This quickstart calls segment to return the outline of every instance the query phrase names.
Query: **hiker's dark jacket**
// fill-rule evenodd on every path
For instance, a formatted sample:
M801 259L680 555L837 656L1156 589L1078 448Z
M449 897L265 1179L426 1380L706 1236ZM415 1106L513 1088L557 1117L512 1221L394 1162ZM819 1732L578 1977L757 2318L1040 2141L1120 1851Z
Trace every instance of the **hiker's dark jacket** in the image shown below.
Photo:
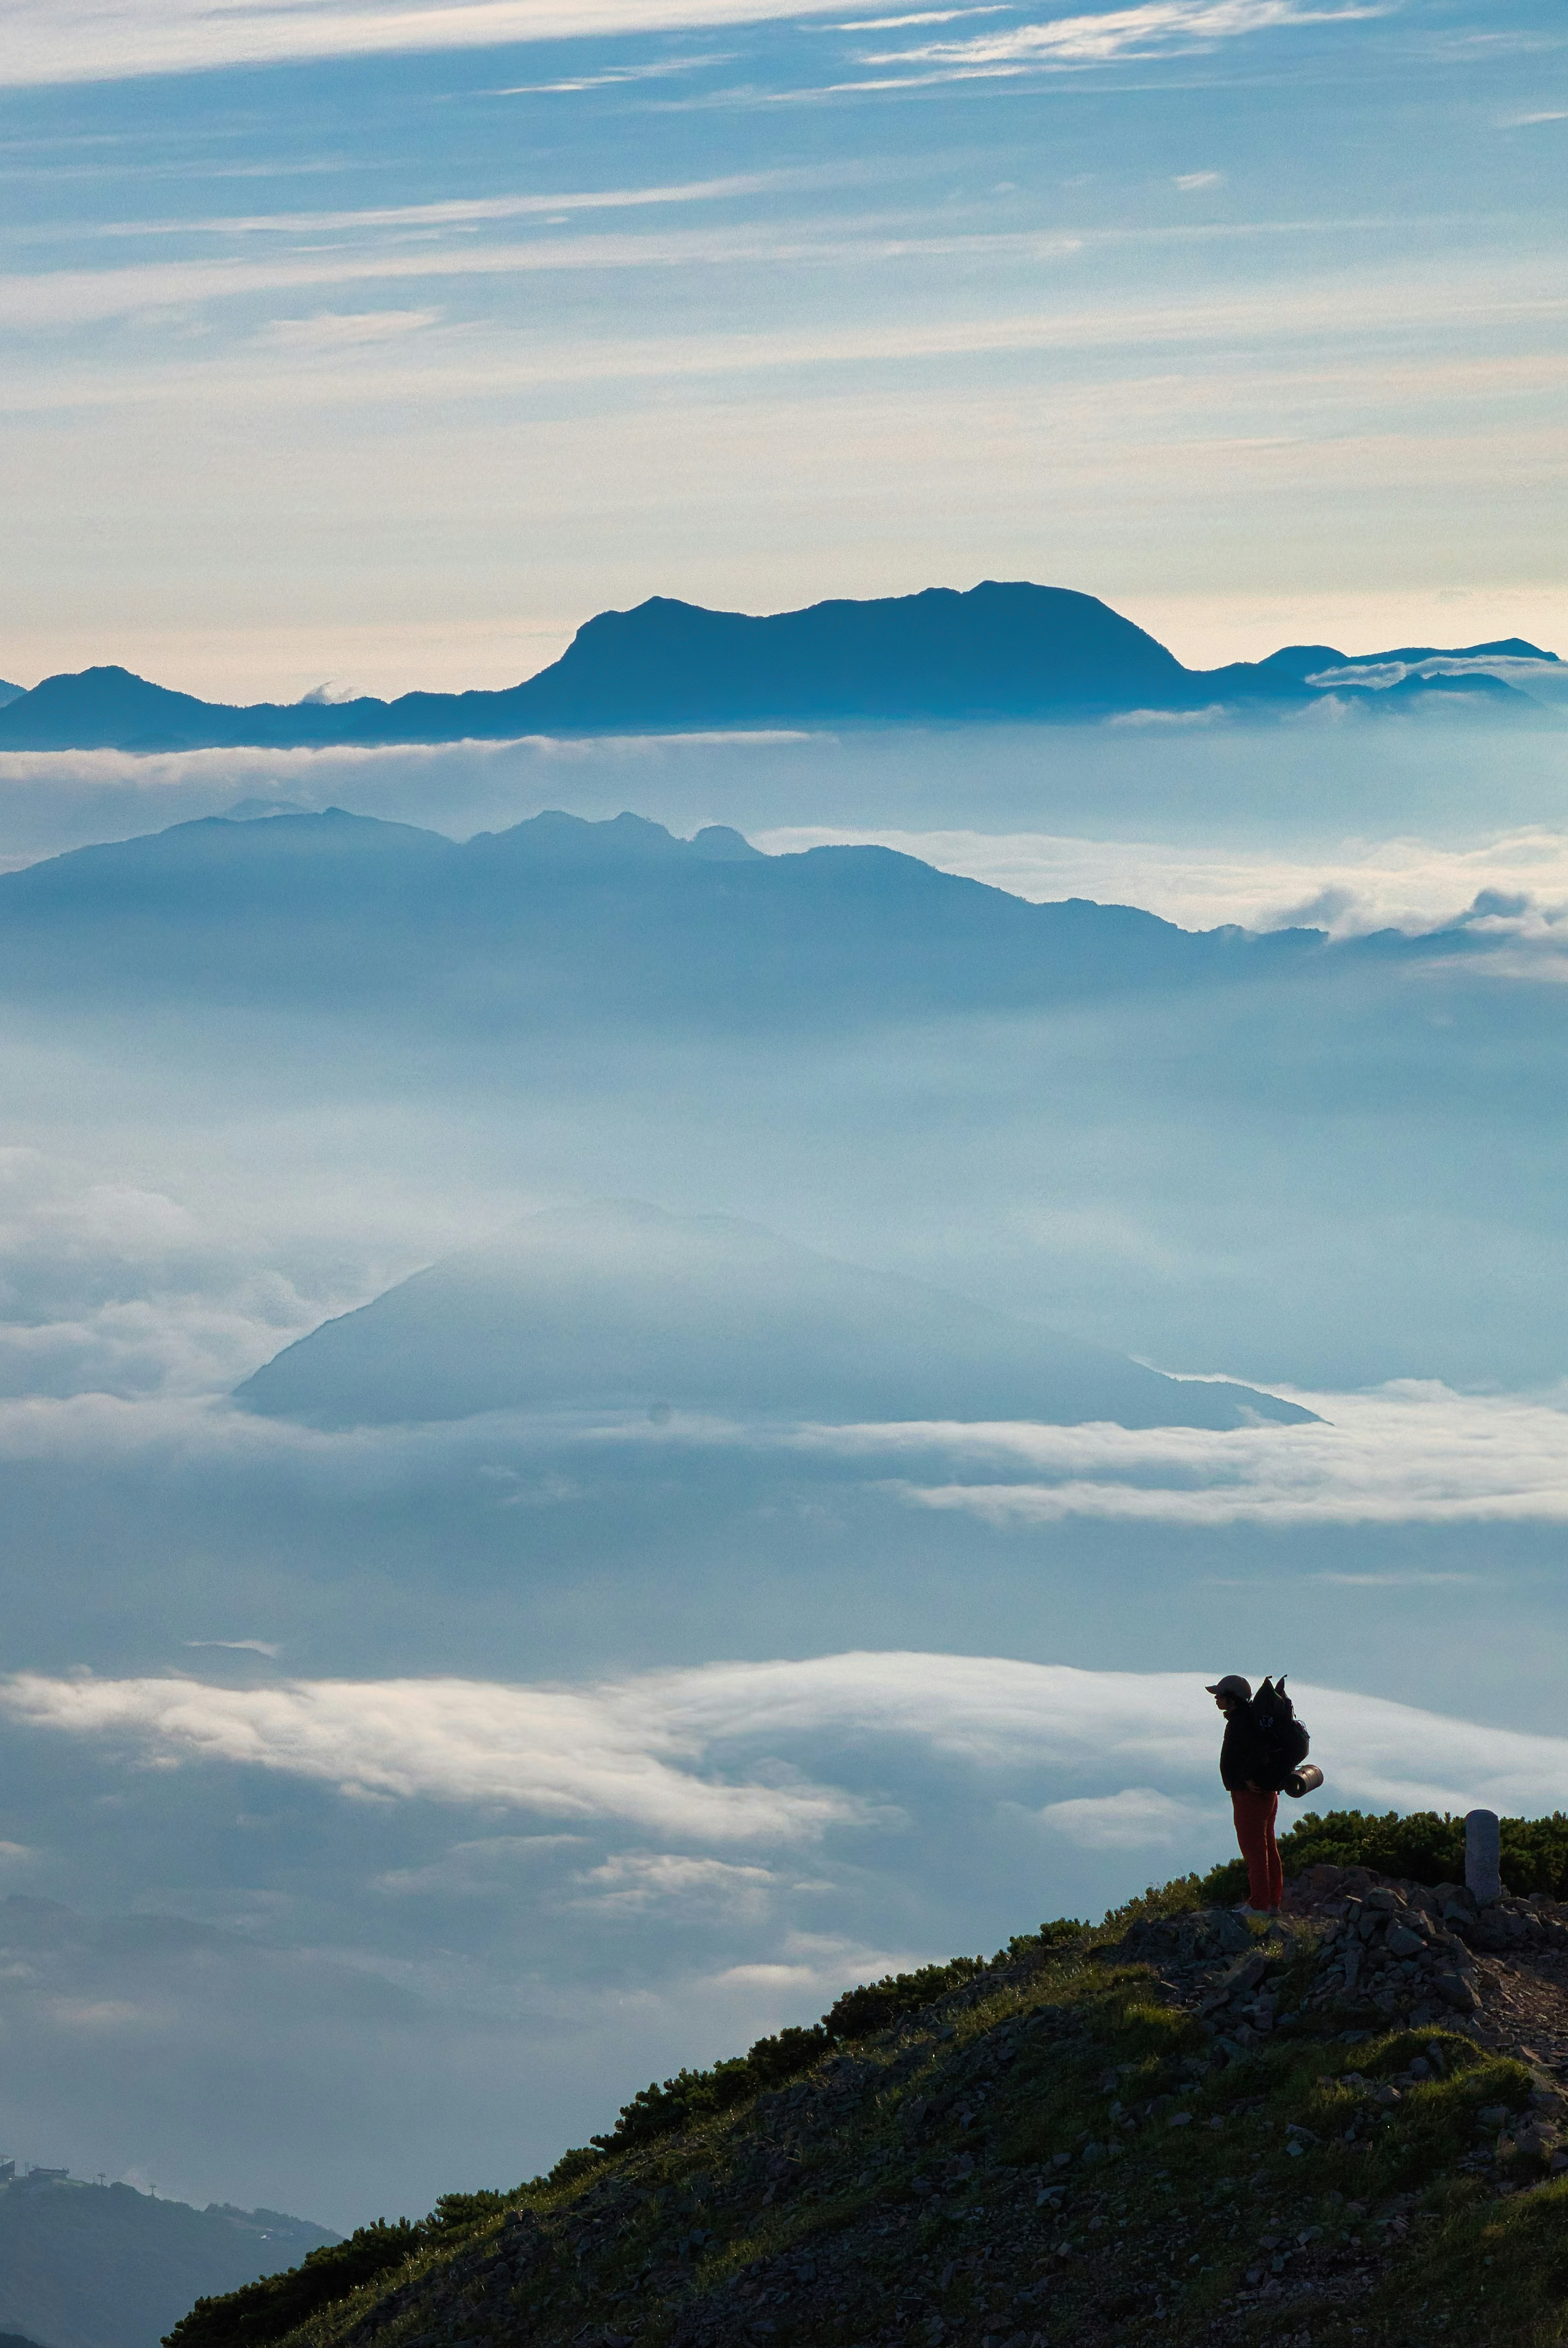
M1276 1776L1276 1763L1260 1735L1250 1705L1237 1706L1226 1722L1220 1759L1221 1781L1227 1791L1244 1790L1250 1782L1264 1791L1271 1789L1271 1780Z

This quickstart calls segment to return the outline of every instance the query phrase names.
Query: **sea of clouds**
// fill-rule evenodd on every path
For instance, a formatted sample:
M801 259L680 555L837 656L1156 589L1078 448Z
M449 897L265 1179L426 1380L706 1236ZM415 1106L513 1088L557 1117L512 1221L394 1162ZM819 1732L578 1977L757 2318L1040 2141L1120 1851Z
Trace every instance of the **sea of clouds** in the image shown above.
M849 1982L1105 1906L1230 1848L1206 1681L1229 1669L1293 1672L1335 1802L1535 1812L1568 1801L1568 1744L1559 1735L1568 1415L1555 1309L1554 1014L1445 979L1377 1010L1268 1004L1195 1024L1179 1004L740 1045L523 1037L499 1057L456 1035L438 1057L332 1018L82 1017L20 1008L7 1025L0 1166L0 1455L7 1474L6 1648L0 1684L0 1993L10 2151L346 2223L530 2173L600 2126L646 2078L816 2013ZM470 746L428 753L8 760L0 779L0 852L14 861L259 800L350 807L464 834L552 806L738 825L769 847L852 832L1043 897L1077 889L1202 920L1274 921L1355 883L1333 926L1451 918L1485 890L1568 899L1559 736L1518 736L1478 822L1477 776L1498 737L1389 726L1333 738L1093 732ZM588 1194L749 1216L830 1253L930 1279L1191 1374L1233 1374L1304 1402L1318 1423L1206 1430L521 1416L324 1435L238 1408L232 1387L288 1342L533 1207Z

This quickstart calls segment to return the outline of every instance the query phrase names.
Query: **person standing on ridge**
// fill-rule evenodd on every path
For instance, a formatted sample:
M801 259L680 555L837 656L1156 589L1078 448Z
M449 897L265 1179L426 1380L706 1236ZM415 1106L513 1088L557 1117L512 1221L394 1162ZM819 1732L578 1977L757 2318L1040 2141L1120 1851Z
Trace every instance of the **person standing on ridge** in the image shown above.
M1231 1796L1238 1845L1248 1869L1248 1900L1240 1903L1240 1913L1274 1913L1283 1900L1283 1868L1274 1832L1280 1796L1268 1786L1274 1763L1253 1716L1252 1684L1239 1674L1229 1674L1207 1688L1226 1722L1220 1759L1221 1780Z

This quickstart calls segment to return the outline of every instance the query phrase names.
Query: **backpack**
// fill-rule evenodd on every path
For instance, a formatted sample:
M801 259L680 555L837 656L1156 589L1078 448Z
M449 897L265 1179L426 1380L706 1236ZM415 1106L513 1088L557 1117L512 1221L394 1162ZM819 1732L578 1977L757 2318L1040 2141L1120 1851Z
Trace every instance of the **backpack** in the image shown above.
M1296 1717L1292 1701L1285 1692L1284 1673L1276 1682L1266 1678L1253 1700L1253 1719L1265 1764L1267 1788L1276 1791L1291 1790L1290 1781L1310 1751L1310 1736L1304 1724Z

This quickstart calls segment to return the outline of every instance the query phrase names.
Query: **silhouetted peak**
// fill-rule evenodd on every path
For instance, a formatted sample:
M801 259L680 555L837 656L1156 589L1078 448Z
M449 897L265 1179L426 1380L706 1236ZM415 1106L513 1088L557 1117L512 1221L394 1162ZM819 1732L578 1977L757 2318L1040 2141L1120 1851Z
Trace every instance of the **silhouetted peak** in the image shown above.
M763 852L751 844L740 832L727 825L716 824L702 828L693 838L690 844L693 854L704 860L717 862L738 862L762 860Z
M1255 664L1260 669L1280 673L1304 683L1307 677L1320 671L1346 665L1346 655L1331 646L1320 644L1294 644L1283 647Z
M1357 666L1399 663L1408 664L1435 659L1480 659L1489 657L1534 660L1559 664L1559 655L1517 637L1458 647L1406 646L1355 655L1336 655L1340 664Z

